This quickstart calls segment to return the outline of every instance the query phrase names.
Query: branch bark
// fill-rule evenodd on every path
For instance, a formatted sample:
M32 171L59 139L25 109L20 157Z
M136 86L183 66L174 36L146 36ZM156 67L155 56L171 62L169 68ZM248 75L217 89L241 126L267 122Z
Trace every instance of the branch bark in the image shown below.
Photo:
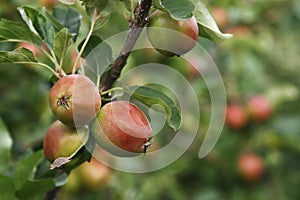
M152 0L142 0L136 7L134 13L134 18L131 24L129 32L124 45L120 52L119 56L116 58L110 66L110 70L108 71L107 75L100 86L100 92L110 89L113 85L115 81L119 78L122 70L126 64L127 60L143 29L146 24L148 23L149 19L149 12L152 2Z

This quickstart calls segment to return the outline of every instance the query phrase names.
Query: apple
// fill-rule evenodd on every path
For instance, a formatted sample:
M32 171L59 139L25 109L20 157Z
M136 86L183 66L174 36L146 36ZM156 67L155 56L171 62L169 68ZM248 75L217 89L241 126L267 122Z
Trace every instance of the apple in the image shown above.
M52 111L58 120L69 126L76 126L78 127L86 125L95 117L101 106L101 98L98 89L94 83L86 76L78 74L73 74L62 77L58 80L50 90L49 99L50 107Z
M215 20L217 24L218 25L222 27L226 27L224 26L228 25L229 21L228 13L227 12L224 8L220 7L214 7L212 10L212 15Z
M246 153L241 155L240 155L238 159L237 164L238 171L243 178L247 181L251 182L259 180L263 176L264 170L264 165L262 159L257 155L253 153Z
M247 104L247 108L250 116L253 120L258 121L264 121L270 118L270 117L272 113L272 108L269 101L264 97L260 95L255 95L248 100Z
M95 158L93 156L91 160L92 161L83 163L82 165L78 167L78 173L81 178L82 183L87 189L95 191L100 189L102 187L107 184L111 175L111 171L110 168L103 164Z
M247 121L247 115L243 107L238 104L231 103L233 104L229 104L226 109L225 122L227 125L228 126L234 129L238 129L242 128L246 125Z
M143 153L147 150L150 145L149 141L152 137L152 130L149 123L148 119L140 109L132 103L124 101L114 101L104 105L101 109L97 116L96 120L92 124L92 132L98 144L109 152L115 155L120 156L132 156L136 154L129 154L131 153Z
M45 136L43 144L43 149L45 158L51 163L57 159L61 157L65 157L64 158L72 156L75 153L85 144L88 138L88 129L85 127L78 129L66 126L66 125L57 120L49 127Z
M171 16L167 13L157 10L150 17L150 21L147 26L147 31L148 37L153 47L158 51L167 57L171 57L175 55L179 56L186 53L195 47L197 43L198 37L198 27L197 22L194 16L186 20L176 20L170 17Z
M41 50L36 46L30 43L24 42L22 42L18 44L18 47L22 47L27 49L31 51L36 58L37 58L43 54Z
M47 8L48 9L52 9L58 2L58 0L42 0L41 3L41 5Z

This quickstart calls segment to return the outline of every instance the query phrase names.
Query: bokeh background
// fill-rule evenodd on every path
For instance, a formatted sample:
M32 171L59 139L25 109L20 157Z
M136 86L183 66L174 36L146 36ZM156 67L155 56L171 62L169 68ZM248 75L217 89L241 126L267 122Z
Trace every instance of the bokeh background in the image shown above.
M68 182L59 192L58 199L171 199L216 200L223 199L292 200L300 198L300 107L299 103L300 71L300 47L299 43L300 27L300 2L296 0L266 0L262 1L250 0L217 0L213 1L204 1L220 28L221 32L234 34L233 38L221 43L216 43L200 37L199 42L208 52L216 63L224 81L228 104L237 104L245 110L247 117L245 124L240 128L231 127L225 124L222 134L211 153L203 159L198 159L198 152L205 132L210 120L210 98L204 82L200 74L181 58L167 59L152 49L133 52L127 67L129 68L150 62L162 63L173 67L181 73L191 82L198 96L201 110L201 119L191 119L200 125L199 133L193 144L181 158L167 167L158 171L144 174L130 174L111 169L94 160L89 164L85 164L70 173ZM23 156L27 151L41 149L43 138L49 125L54 119L48 106L49 74L42 69L30 66L11 65L0 65L0 105L1 131L5 126L13 139L13 158L17 159ZM270 117L265 120L252 120L247 113L247 101L254 95L263 96L269 103L272 109ZM12 20L21 20L16 8L21 5L43 6L47 1L11 0L0 0L0 17ZM98 30L97 34L103 39L128 29L128 25L119 9L115 9L111 17L104 27ZM245 154L256 155L261 165L261 175L251 180L240 173L239 159ZM7 43L0 43L0 50L14 49L17 44ZM78 40L82 39L87 31L84 15L82 28ZM159 148L166 144L163 136L161 140L157 140L153 148ZM136 77L138 81L144 77Z

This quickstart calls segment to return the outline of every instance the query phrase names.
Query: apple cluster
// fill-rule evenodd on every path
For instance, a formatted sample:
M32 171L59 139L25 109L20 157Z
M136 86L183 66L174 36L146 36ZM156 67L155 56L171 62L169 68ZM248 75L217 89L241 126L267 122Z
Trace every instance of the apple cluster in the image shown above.
M89 138L89 134L92 133L98 145L114 155L121 156L126 156L137 155L141 153L145 153L151 144L152 132L149 121L145 115L138 107L131 103L126 101L114 101L107 103L101 108L102 103L100 94L97 87L87 76L79 74L71 74L60 78L52 87L49 94L49 101L50 107L54 115L57 119L49 128L44 139L44 155L51 164L60 159L66 159L70 160L85 144ZM55 166L60 167L61 165Z
M261 95L255 95L248 99L245 106L241 105L242 104L232 103L228 104L226 109L225 122L228 127L238 130L244 128L247 124L249 120L250 119L254 121L261 122L265 121L269 119L272 113L272 108L270 103L266 98Z

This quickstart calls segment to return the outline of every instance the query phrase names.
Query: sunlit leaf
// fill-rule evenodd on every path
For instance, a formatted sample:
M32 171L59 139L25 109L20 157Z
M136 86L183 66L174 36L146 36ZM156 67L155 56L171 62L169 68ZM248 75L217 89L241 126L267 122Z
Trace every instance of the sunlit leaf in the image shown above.
M232 35L230 34L225 34L220 31L215 21L204 4L199 0L191 0L195 7L195 9L193 12L194 16L195 16L198 23L199 28L200 32L200 36L205 37L211 40L216 41L220 41L228 39L232 37Z
M0 120L0 173L5 172L8 168L10 163L11 155L11 150L13 141L5 125L1 119Z
M181 124L181 116L179 108L176 103L173 99L166 95L164 91L161 91L157 89L153 89L153 84L151 87L143 86L132 86L127 89L129 89L134 92L131 93L132 97L138 100L149 107L151 107L158 104L164 108L167 115L167 121L170 127L175 131L176 131L180 128ZM166 88L164 89L169 91L167 92L173 93L168 89ZM157 110L160 111L162 110Z
M0 19L0 41L5 41L24 42L29 42L35 44L39 46L41 45L42 41L39 36L36 35L32 33L28 27L25 24L18 22L11 21L3 19Z
M71 41L72 35L67 32L69 31L65 28L56 34L54 41L54 51L57 57L60 59L64 57L68 51L69 48L71 44Z
M15 199L14 186L14 184L12 180L8 177L7 177L0 175L0 199L2 200L2 199L4 200Z

